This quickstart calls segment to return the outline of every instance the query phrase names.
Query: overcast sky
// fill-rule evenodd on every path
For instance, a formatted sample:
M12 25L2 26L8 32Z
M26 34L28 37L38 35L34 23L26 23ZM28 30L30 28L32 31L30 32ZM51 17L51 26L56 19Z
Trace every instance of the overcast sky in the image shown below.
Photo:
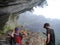
M43 7L45 8L38 7L38 6L33 8L34 10L33 14L40 15L42 15L46 17L46 18L59 19L60 19L60 0L47 0L48 6Z

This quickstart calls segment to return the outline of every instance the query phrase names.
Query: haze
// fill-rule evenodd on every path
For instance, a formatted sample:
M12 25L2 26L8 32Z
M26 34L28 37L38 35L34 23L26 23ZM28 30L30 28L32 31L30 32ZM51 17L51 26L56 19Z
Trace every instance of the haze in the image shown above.
M48 6L45 6L44 4L44 8L40 7L38 7L38 6L33 8L34 10L33 14L40 15L42 15L47 18L56 19L60 19L60 0L47 0Z

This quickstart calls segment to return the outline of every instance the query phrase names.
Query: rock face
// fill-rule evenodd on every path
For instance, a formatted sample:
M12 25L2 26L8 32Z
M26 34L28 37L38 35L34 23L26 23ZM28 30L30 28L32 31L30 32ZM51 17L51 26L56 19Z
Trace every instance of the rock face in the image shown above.
M7 14L3 15L0 15L0 29L1 31L3 26L4 28L5 23L8 21L9 15Z
M42 33L36 32L26 32L29 33L27 37L25 38L24 36L23 40L23 44L26 45L46 45L45 41L46 37L45 39L41 34ZM10 37L6 35L3 34L2 37L0 34L0 44L3 45L9 45L10 43L9 44Z
M25 45L46 45L46 41L45 43L46 38L42 37L43 36L39 33L31 33L30 31L30 33L27 40L27 44Z
M3 13L15 13L15 14L19 12L19 13L24 12L28 10L31 10L34 6L41 5L41 3L45 1L46 0L10 0L12 1L7 0L5 1L0 1L0 12Z
M5 24L7 21L11 13L12 14L22 13L28 10L31 10L34 6L41 5L41 3L42 3L46 0L0 0L0 31ZM4 21L5 19L6 21ZM1 26L2 24L3 26ZM2 18L2 16L3 16L3 17ZM8 17L7 18L7 16L8 16Z

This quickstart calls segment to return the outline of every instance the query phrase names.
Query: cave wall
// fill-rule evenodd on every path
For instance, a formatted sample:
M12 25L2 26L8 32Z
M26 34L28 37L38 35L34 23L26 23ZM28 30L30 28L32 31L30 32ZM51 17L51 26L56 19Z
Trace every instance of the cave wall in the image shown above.
M19 14L24 12L27 11L31 10L32 8L38 5L42 5L40 4L42 3L46 0L0 0L0 30L2 30L6 22L7 22L10 15L11 14Z
M18 19L17 21L18 17L18 15L16 15L10 14L10 15L7 22L5 24L3 28L3 32L5 33L10 30L11 31L12 29L13 31L15 27L19 25L17 23Z
M8 20L9 16L8 14L3 14L5 15L0 15L0 30L3 30L3 28L5 24Z

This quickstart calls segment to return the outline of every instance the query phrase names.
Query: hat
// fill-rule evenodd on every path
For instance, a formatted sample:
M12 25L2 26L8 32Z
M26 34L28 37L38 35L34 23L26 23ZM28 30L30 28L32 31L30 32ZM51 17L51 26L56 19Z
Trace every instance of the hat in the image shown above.
M45 26L50 26L50 24L49 23L45 23L44 26L45 29L47 27Z
M16 27L15 30L15 31L22 30L20 28Z

